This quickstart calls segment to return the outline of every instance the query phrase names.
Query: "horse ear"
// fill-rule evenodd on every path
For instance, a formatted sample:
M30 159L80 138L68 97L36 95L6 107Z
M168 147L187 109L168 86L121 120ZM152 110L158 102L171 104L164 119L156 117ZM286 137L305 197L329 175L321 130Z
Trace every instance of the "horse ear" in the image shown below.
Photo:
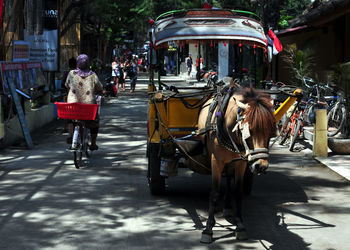
M235 100L238 107L244 110L246 110L250 107L249 106L247 103L243 103L237 100Z

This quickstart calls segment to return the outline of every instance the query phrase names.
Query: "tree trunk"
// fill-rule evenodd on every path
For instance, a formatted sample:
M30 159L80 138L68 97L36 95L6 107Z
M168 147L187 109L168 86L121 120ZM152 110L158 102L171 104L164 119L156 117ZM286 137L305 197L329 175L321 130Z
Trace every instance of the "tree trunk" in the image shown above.
M35 3L34 9L35 11L35 34L39 34L40 36L43 32L43 4L42 0L36 0Z
M33 35L34 33L34 0L27 0L26 7L26 31L27 35Z
M5 2L5 10L6 20L8 27L8 31L11 32L15 32L16 28L16 19L17 17L13 14L17 12L18 11L16 11L18 5L17 5L17 1L12 0L6 1ZM14 6L15 3L17 6ZM16 9L13 9L14 8Z

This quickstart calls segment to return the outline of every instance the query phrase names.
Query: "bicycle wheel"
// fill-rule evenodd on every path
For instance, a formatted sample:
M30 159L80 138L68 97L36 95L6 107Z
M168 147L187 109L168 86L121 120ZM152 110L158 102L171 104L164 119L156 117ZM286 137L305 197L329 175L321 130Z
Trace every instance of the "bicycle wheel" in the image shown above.
M84 145L84 142L82 137L82 133L81 128L78 135L78 140L79 144L78 148L74 151L74 164L77 169L79 169L83 164L83 151L82 149Z
M290 151L293 151L294 146L296 142L297 137L298 138L301 127L301 124L302 122L299 118L296 122L296 127L295 125L293 133L289 148Z
M83 154L81 150L80 149L76 149L78 150L74 151L74 164L77 169L79 169L82 165L83 162L82 157Z
M342 104L338 105L335 105L329 112L327 116L327 123L328 136L334 136L339 133L342 129L345 123L346 119L346 109L344 105Z
M282 145L284 144L290 135L291 131L292 122L290 118L283 124L281 131L280 129L280 136L281 138L279 144Z
M91 151L89 151L89 147L91 143L91 138L87 130L86 135L84 146L84 151L87 158L90 158L91 156Z

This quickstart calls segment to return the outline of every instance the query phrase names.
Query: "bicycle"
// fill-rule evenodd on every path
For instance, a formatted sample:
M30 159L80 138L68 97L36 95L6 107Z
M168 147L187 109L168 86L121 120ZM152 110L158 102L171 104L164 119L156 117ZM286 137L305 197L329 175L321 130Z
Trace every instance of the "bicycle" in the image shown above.
M335 136L341 131L342 131L345 125L347 117L346 103L345 96L344 92L339 90L334 94L335 90L327 84L316 84L312 86L306 84L306 80L307 81L314 83L314 80L310 78L304 78L303 80L305 86L316 91L316 100L320 100L322 97L326 102L323 108L327 108L327 128L328 132L327 133L329 137ZM330 96L321 96L320 94L321 90L325 92L330 92L333 94ZM313 110L310 111L313 112Z
M90 138L89 134L89 130L86 126L86 121L95 119L100 104L98 104L69 103L55 102L56 107L57 105L58 116L59 118L73 120L74 127L74 131L73 135L72 144L67 151L73 152L73 159L75 167L78 169L84 164L85 160L83 157L84 153L87 159L91 157L91 151L89 151Z
M281 139L279 144L282 145L286 142L288 138L292 138L289 146L289 150L292 151L294 147L297 138L301 133L302 122L303 120L304 106L301 106L302 101L301 98L298 98L297 103L294 107L294 108L290 115L286 120L282 126L280 131L280 135Z
M288 138L290 137L289 151L293 151L296 141L304 132L304 124L311 124L315 122L315 109L318 108L324 109L327 108L327 103L321 101L321 90L326 90L326 86L316 83L313 86L306 83L310 82L314 83L314 80L310 78L304 77L302 79L304 87L307 89L303 95L308 99L305 99L299 98L291 114L280 130L280 134L281 138L280 145L283 145Z
M331 137L336 135L343 130L344 127L347 119L347 115L346 102L344 94L342 91L338 91L335 97L335 101L336 100L329 110L329 111L327 115L327 124L328 136Z

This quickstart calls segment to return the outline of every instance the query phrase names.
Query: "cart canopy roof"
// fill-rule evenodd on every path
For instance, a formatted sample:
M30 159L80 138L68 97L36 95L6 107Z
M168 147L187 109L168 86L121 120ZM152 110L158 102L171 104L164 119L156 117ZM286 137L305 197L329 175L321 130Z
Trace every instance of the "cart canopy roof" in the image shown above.
M158 17L152 28L152 41L156 48L167 46L169 42L178 44L193 43L201 43L205 42L210 43L216 42L239 43L248 43L256 46L265 48L267 45L267 40L261 23L255 19L257 16L253 13L242 11L235 11L220 9L196 9L192 10L184 10L168 12Z

